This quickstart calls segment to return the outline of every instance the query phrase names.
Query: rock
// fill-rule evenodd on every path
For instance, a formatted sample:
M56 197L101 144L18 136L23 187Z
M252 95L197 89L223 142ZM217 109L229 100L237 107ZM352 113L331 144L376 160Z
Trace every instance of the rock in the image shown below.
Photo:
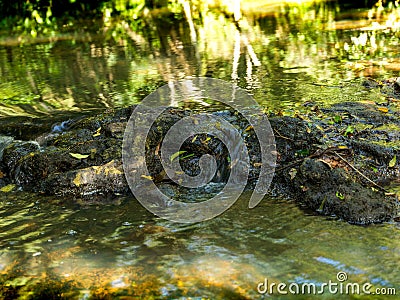
M105 198L110 195L123 194L127 194L129 190L123 171L122 162L113 160L103 165L90 167L67 171L68 172L50 174L40 185L41 190L49 194L53 194L61 196L72 196L87 199L97 195Z
M269 120L274 131L277 150L279 154L278 163L281 164L292 161L297 158L300 158L314 152L316 150L322 136L322 133L313 124L309 125L304 121L296 118L288 117L273 117Z
M106 135L115 138L119 138L119 139L123 138L124 133L127 123L128 122L118 122L114 123L111 123L106 125L104 129Z
M25 162L31 159L39 149L40 147L37 142L27 141L14 141L4 148L1 163L0 168L6 175L5 177L11 181L23 186L30 185L30 182L23 180L21 181L19 176L21 168L24 168ZM41 168L32 164L29 171L33 171L33 175L29 175L35 180L40 180L41 176L38 174L42 172Z
M300 201L308 207L325 215L333 215L354 224L366 224L387 221L391 219L395 214L397 209L395 203L386 197L384 192L374 191L370 188L366 188L347 176L345 172L341 169L331 169L323 162L313 159L306 159L300 167L292 183L293 192Z
M271 185L272 194L294 198L300 203L323 215L333 215L354 224L366 224L386 221L397 215L396 197L387 197L384 193L373 191L370 185L347 165L351 163L363 173L372 176L371 172L378 172L381 182L388 181L399 175L398 161L390 168L387 163L395 156L399 154L397 149L388 145L378 148L372 145L373 139L381 140L381 135L390 133L360 131L347 137L342 131L352 122L372 123L393 123L394 118L361 104L344 104L325 110L331 113L344 113L354 116L344 123L332 124L325 122L323 117L309 122L298 118L273 116L269 120L275 135L276 148L269 150L277 152L277 166L275 176ZM75 119L66 118L67 123L62 128L62 120L57 120L60 130L53 131L54 125L35 130L30 134L21 134L26 128L26 123L21 123L20 130L14 122L14 129L6 133L17 133L14 140L8 137L0 140L0 148L3 152L0 163L1 178L0 185L15 184L24 189L71 198L88 203L104 203L120 195L125 195L131 193L122 170L122 141L126 124L134 108L125 108L116 110L108 110L93 116L80 116ZM165 190L174 193L193 193L192 189L178 189L167 176L160 161L160 149L164 136L175 123L184 117L196 114L196 112L168 107L154 123L145 142L147 167L150 174ZM217 158L217 171L212 180L212 185L226 182L230 174L228 149L219 139L205 133L197 135L197 139L189 139L184 142L181 149L187 157L179 158L182 169L191 176L199 174L199 160L202 155L209 154ZM227 110L211 112L232 124L240 133L247 147L250 160L249 178L247 188L254 188L260 172L261 158L261 148L253 129L242 115ZM329 154L323 150L338 145L349 148L350 162L344 162L328 165L336 158L333 151ZM40 142L17 140L33 138ZM371 169L371 162L380 164ZM48 120L47 124L54 124L54 120ZM396 134L391 139L396 140ZM40 124L47 123L41 120Z

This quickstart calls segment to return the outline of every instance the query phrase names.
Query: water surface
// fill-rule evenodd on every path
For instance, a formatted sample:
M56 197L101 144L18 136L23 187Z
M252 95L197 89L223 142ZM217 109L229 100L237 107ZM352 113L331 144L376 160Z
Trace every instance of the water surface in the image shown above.
M347 281L360 284L371 283L374 288L400 288L400 275L398 263L400 259L399 227L394 224L373 225L366 227L356 226L340 221L307 213L290 201L266 198L254 210L246 208L250 193L244 193L240 200L228 211L216 219L192 225L181 225L156 218L146 211L134 198L124 198L117 204L83 208L61 200L29 194L16 193L1 197L0 208L1 245L0 270L5 284L3 290L21 288L21 294L37 289L35 282L45 286L46 281L53 281L52 289L56 290L69 283L68 290L74 297L83 299L100 293L118 295L143 293L147 298L153 295L163 298L208 297L212 299L236 298L251 299L261 297L256 286L267 278L268 282L282 283L313 283L318 286L327 281L338 282L336 278L338 272L345 272L348 277ZM323 296L333 298L327 291Z
M269 109L292 110L304 103L312 101L327 104L348 100L355 101L368 100L368 96L342 92L338 87L349 84L354 80L370 76L379 79L397 76L400 69L398 20L400 13L393 9L383 13L376 8L370 9L345 11L335 3L322 1L311 4L284 6L245 16L238 26L230 19L210 11L204 13L201 23L196 23L194 37L185 20L170 22L155 21L151 26L142 30L136 29L125 20L115 20L108 25L101 22L70 29L70 32L48 37L0 36L0 116L13 115L28 115L39 116L51 114L58 110L70 110L75 111L125 106L139 102L158 87L171 81L189 76L206 76L226 80L247 89L259 103ZM190 102L180 106L193 107Z

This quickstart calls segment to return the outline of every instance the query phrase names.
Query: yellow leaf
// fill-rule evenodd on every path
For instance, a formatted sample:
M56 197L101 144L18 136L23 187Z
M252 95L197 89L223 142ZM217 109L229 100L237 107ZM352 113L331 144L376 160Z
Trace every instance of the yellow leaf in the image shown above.
M0 189L0 191L5 193L10 192L17 186L14 184L9 184L5 186Z
M378 107L377 109L382 112L384 113L388 113L388 108L384 107Z
M100 136L101 135L100 130L101 132L101 127L99 127L93 135L93 137Z
M184 282L180 280L177 281L177 286L180 288L184 287Z
M394 155L394 156L390 161L388 166L390 167L388 168L393 168L395 166L396 162L396 155Z
M81 173L77 173L76 176L73 181L74 185L78 187L82 184L82 175Z
M89 157L89 155L76 153L68 153L73 157L79 159L83 159Z
M385 192L385 194L384 192L385 196L394 196L397 194L393 192Z
M141 175L141 177L149 180L153 180L153 177L149 175Z
M194 137L191 142L194 143L196 141L197 137L198 136L194 136Z

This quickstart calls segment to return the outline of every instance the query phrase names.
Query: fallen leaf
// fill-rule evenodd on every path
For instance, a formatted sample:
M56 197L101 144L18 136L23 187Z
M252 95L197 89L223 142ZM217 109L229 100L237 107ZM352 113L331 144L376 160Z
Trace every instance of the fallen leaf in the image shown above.
M333 161L328 158L324 159L319 159L317 160L323 163L329 167L331 169L333 169L335 166L335 162ZM336 164L337 166L337 163Z
M83 183L82 180L82 173L77 173L75 179L74 177L73 183L76 184L74 185L78 187Z
M68 153L73 157L79 159L83 159L89 157L89 154L85 155L87 154L72 153Z
M384 113L388 113L388 108L384 107L378 107L377 109L382 112Z
M396 162L396 155L394 155L394 156L390 161L388 166L390 167L388 168L393 168L395 166Z
M13 189L17 186L14 184L9 184L5 186L0 189L1 192L6 192L4 193L11 192L13 190L15 190Z
M335 194L338 199L343 200L345 199L344 195L338 191L336 191L336 194Z
M180 155L184 153L186 153L186 151L178 151L176 152L170 156L170 160L171 162L175 159Z
M194 153L193 153L186 155L182 157L180 157L181 160L195 156L194 155Z
M397 194L393 192L385 192L385 194L384 192L385 196L394 196Z
M92 148L90 151L90 158L93 159L94 159L97 152L97 149L96 148Z
M141 177L149 180L153 180L153 177L149 175L141 175Z
M342 121L342 117L339 115L335 115L333 119L335 123L341 123Z
M93 135L93 137L100 136L101 132L100 134L101 128L100 126Z
M289 173L291 180L293 180L297 174L297 169L293 168L289 171Z
M159 143L155 149L154 154L157 155L158 155L159 151L161 147L161 143Z
M352 134L353 134L355 130L354 127L353 128L350 124L346 129L343 135L346 137L347 135Z
M301 190L304 192L308 191L309 189L309 187L305 186L300 186Z

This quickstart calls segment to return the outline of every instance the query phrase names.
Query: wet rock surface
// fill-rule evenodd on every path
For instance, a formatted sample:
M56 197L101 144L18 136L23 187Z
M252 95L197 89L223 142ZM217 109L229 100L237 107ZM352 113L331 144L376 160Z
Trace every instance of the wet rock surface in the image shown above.
M307 159L301 164L292 186L295 194L300 195L299 200L308 207L325 215L332 215L339 216L345 220L355 224L366 224L374 222L378 220L389 220L396 209L395 203L386 198L384 193L379 193L368 188L348 177L344 171L340 168L332 169L324 163L318 160L312 159Z
M314 109L306 118L275 116L270 116L269 120L275 135L277 158L275 174L270 190L272 195L294 198L301 204L323 215L334 216L355 224L365 224L388 221L397 216L398 211L396 197L384 188L388 185L399 180L399 142L400 130L396 130L400 121L392 114L384 113L372 105L356 103L345 103L325 109ZM124 108L65 120L39 119L30 119L33 130L29 131L24 121L7 119L7 127L2 127L0 143L0 188L12 184L26 190L66 197L86 203L104 203L120 195L126 195L130 193L122 165L122 142L125 128L133 108ZM152 180L170 193L195 193L194 189L181 190L166 175L160 161L160 146L166 133L179 120L196 112L168 107L153 125L146 141L146 156L147 166ZM190 177L200 173L199 162L201 156L207 153L217 158L217 171L212 181L216 183L225 182L229 176L229 154L222 142L210 135L200 134L195 138L185 141L181 150L186 152L178 158L182 168ZM260 147L256 136L248 121L242 115L227 110L212 113L231 123L241 134L248 149L250 161L249 178L247 188L253 189L260 173L261 159Z

